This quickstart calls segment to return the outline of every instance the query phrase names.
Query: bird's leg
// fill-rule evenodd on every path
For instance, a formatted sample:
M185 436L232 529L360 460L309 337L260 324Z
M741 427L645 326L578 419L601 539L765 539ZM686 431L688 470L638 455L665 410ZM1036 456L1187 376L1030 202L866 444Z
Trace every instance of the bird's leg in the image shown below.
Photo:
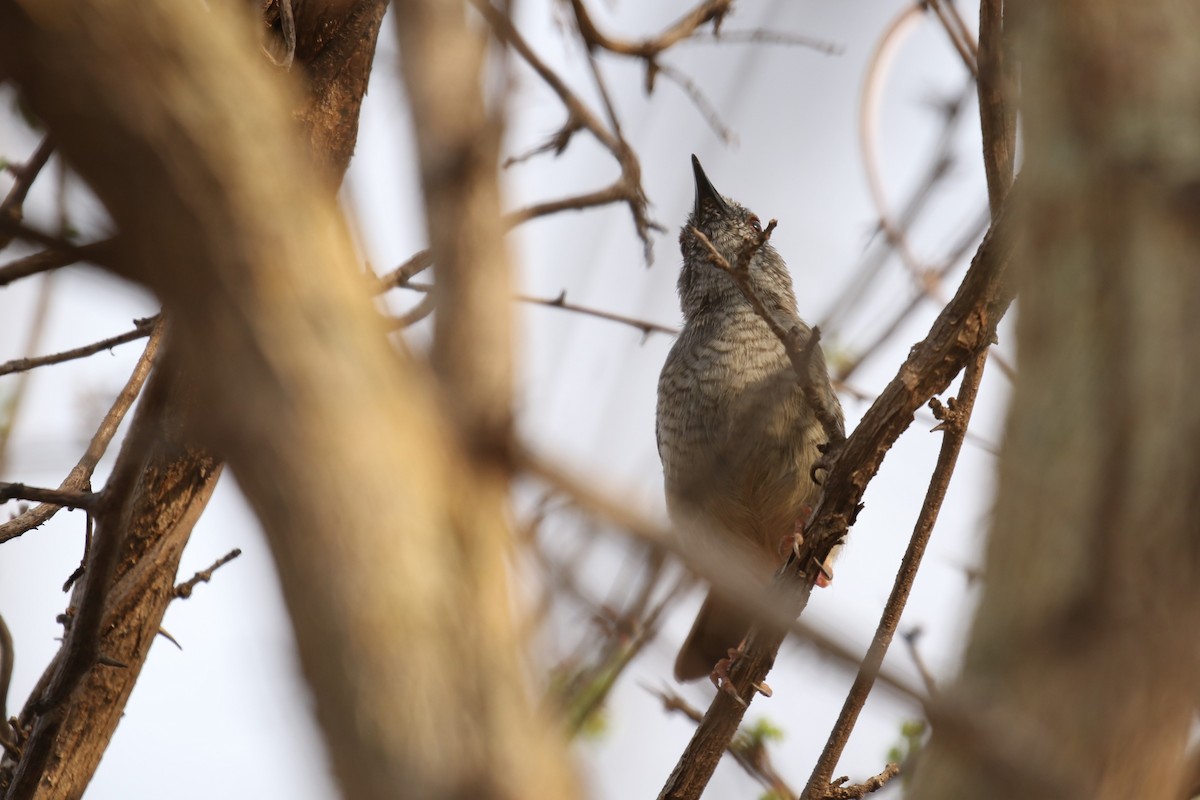
M812 507L804 506L796 520L793 532L783 537L780 542L779 549L780 556L786 558L789 552L798 558L800 549L804 542L805 521L812 513ZM824 588L831 584L833 577L833 573L829 558L824 564L817 565L819 572L815 581L816 586Z

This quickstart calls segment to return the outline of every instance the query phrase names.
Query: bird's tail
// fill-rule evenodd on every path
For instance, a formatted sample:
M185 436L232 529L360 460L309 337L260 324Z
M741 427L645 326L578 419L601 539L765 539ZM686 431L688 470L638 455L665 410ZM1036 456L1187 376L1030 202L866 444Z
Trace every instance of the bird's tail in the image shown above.
M675 663L674 673L677 680L681 682L691 681L710 676L717 662L727 657L730 649L737 648L748 633L753 623L752 616L742 611L733 603L717 595L714 590L710 590L704 601L690 632L681 649Z

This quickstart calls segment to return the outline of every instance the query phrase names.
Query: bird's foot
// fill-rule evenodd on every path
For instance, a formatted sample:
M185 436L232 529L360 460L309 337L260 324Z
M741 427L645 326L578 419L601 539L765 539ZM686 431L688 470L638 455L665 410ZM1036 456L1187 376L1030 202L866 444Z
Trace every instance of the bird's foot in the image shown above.
M844 448L846 439L842 437L841 439L824 443L818 446L820 454L810 467L810 478L819 486L824 486L824 477L817 474L820 472L827 476Z
M779 556L786 558L789 553L799 558L800 549L804 542L804 536L805 522L812 513L811 507L805 505L796 521L793 532L783 537L779 545ZM823 588L829 586L833 579L833 571L828 559L825 564L816 564L819 571L814 585Z
M730 677L730 671L735 661L744 654L746 642L744 638L737 648L730 648L727 652L727 656L716 663L710 675L710 679L716 688L732 697L740 705L744 707L748 704L738 693Z

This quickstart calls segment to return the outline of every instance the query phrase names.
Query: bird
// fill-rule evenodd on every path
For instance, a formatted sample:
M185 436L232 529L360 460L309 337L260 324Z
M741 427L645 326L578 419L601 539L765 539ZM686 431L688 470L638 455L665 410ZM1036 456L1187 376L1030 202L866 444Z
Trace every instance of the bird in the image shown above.
M728 579L764 587L792 549L818 493L820 473L813 474L828 436L805 395L783 344L711 253L715 250L732 266L752 243L764 239L760 219L745 206L718 193L694 154L695 203L680 236L682 263L677 285L684 323L661 370L657 392L656 437L663 470L668 513L685 546L704 547L722 554L730 572ZM749 282L764 308L787 331L797 325L803 342L810 343L810 382L843 436L844 414L829 379L825 357L818 344L809 342L813 330L799 317L791 276L781 255L767 241L754 251L748 265ZM714 587L710 589L673 666L676 679L685 682L708 676L717 682L718 663L738 649L752 626L754 618ZM709 244L693 232L702 231Z

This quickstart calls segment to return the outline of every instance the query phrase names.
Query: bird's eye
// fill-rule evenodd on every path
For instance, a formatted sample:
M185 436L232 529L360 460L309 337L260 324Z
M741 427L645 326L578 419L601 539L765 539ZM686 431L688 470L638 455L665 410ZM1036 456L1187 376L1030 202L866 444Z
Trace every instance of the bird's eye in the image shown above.
M749 219L749 225L757 234L762 232L760 221L758 217L752 215Z

